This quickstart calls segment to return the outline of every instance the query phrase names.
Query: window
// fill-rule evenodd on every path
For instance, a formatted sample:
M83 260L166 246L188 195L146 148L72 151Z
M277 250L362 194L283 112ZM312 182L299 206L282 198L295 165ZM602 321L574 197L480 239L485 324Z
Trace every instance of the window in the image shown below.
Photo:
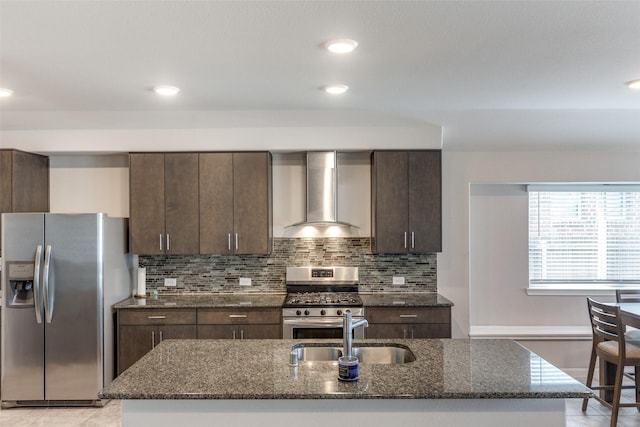
M548 287L578 288L586 286L611 287L631 286L637 288L640 284L640 186L622 185L550 185L528 185L529 199L529 288Z

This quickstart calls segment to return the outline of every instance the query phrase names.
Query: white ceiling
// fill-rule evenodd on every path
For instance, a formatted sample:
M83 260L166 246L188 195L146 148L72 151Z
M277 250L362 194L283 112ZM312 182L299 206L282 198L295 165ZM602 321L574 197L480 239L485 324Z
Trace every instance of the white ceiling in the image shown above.
M414 126L427 123L442 126L445 150L556 149L597 148L634 149L640 145L640 91L629 90L623 83L640 77L640 1L144 1L0 1L0 86L14 90L13 97L0 99L0 129L4 131L44 129L124 129L283 126ZM320 47L326 39L344 37L356 39L361 45L349 56L334 56ZM351 88L343 97L331 97L318 89L327 82L345 82ZM155 84L177 85L182 91L173 99L161 99L149 90Z

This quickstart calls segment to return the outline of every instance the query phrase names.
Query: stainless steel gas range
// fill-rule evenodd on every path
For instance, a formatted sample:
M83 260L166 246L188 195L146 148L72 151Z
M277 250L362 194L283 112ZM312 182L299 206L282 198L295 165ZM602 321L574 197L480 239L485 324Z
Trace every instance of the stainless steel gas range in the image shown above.
M345 311L350 310L354 321L364 319L364 310L362 301L358 293L358 285L359 279L357 267L287 267L286 276L287 296L283 305L283 339L343 338L343 319ZM356 328L354 332L354 338L364 338L364 328Z

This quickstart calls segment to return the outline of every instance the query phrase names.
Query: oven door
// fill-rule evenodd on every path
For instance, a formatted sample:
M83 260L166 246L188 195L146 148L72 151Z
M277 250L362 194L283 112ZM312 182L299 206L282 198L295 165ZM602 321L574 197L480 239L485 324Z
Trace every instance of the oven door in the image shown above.
M343 337L343 318L325 318L321 317L313 318L301 318L295 317L293 318L283 317L283 339L342 339ZM360 327L353 330L353 339L364 339L364 328ZM353 317L354 322L362 319L362 317Z

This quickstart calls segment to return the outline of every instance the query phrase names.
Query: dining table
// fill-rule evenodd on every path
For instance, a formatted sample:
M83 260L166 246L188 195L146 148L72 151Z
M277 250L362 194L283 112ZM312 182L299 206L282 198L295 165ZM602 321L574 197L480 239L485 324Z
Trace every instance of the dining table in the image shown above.
M626 302L622 303L614 303L611 305L616 305L620 307L620 316L625 326L632 327L640 329L640 302ZM616 373L616 365L611 363L606 362L601 359L600 362L600 384L605 385L610 385L614 384ZM600 390L601 397L608 402L612 402L613 398L613 390Z

